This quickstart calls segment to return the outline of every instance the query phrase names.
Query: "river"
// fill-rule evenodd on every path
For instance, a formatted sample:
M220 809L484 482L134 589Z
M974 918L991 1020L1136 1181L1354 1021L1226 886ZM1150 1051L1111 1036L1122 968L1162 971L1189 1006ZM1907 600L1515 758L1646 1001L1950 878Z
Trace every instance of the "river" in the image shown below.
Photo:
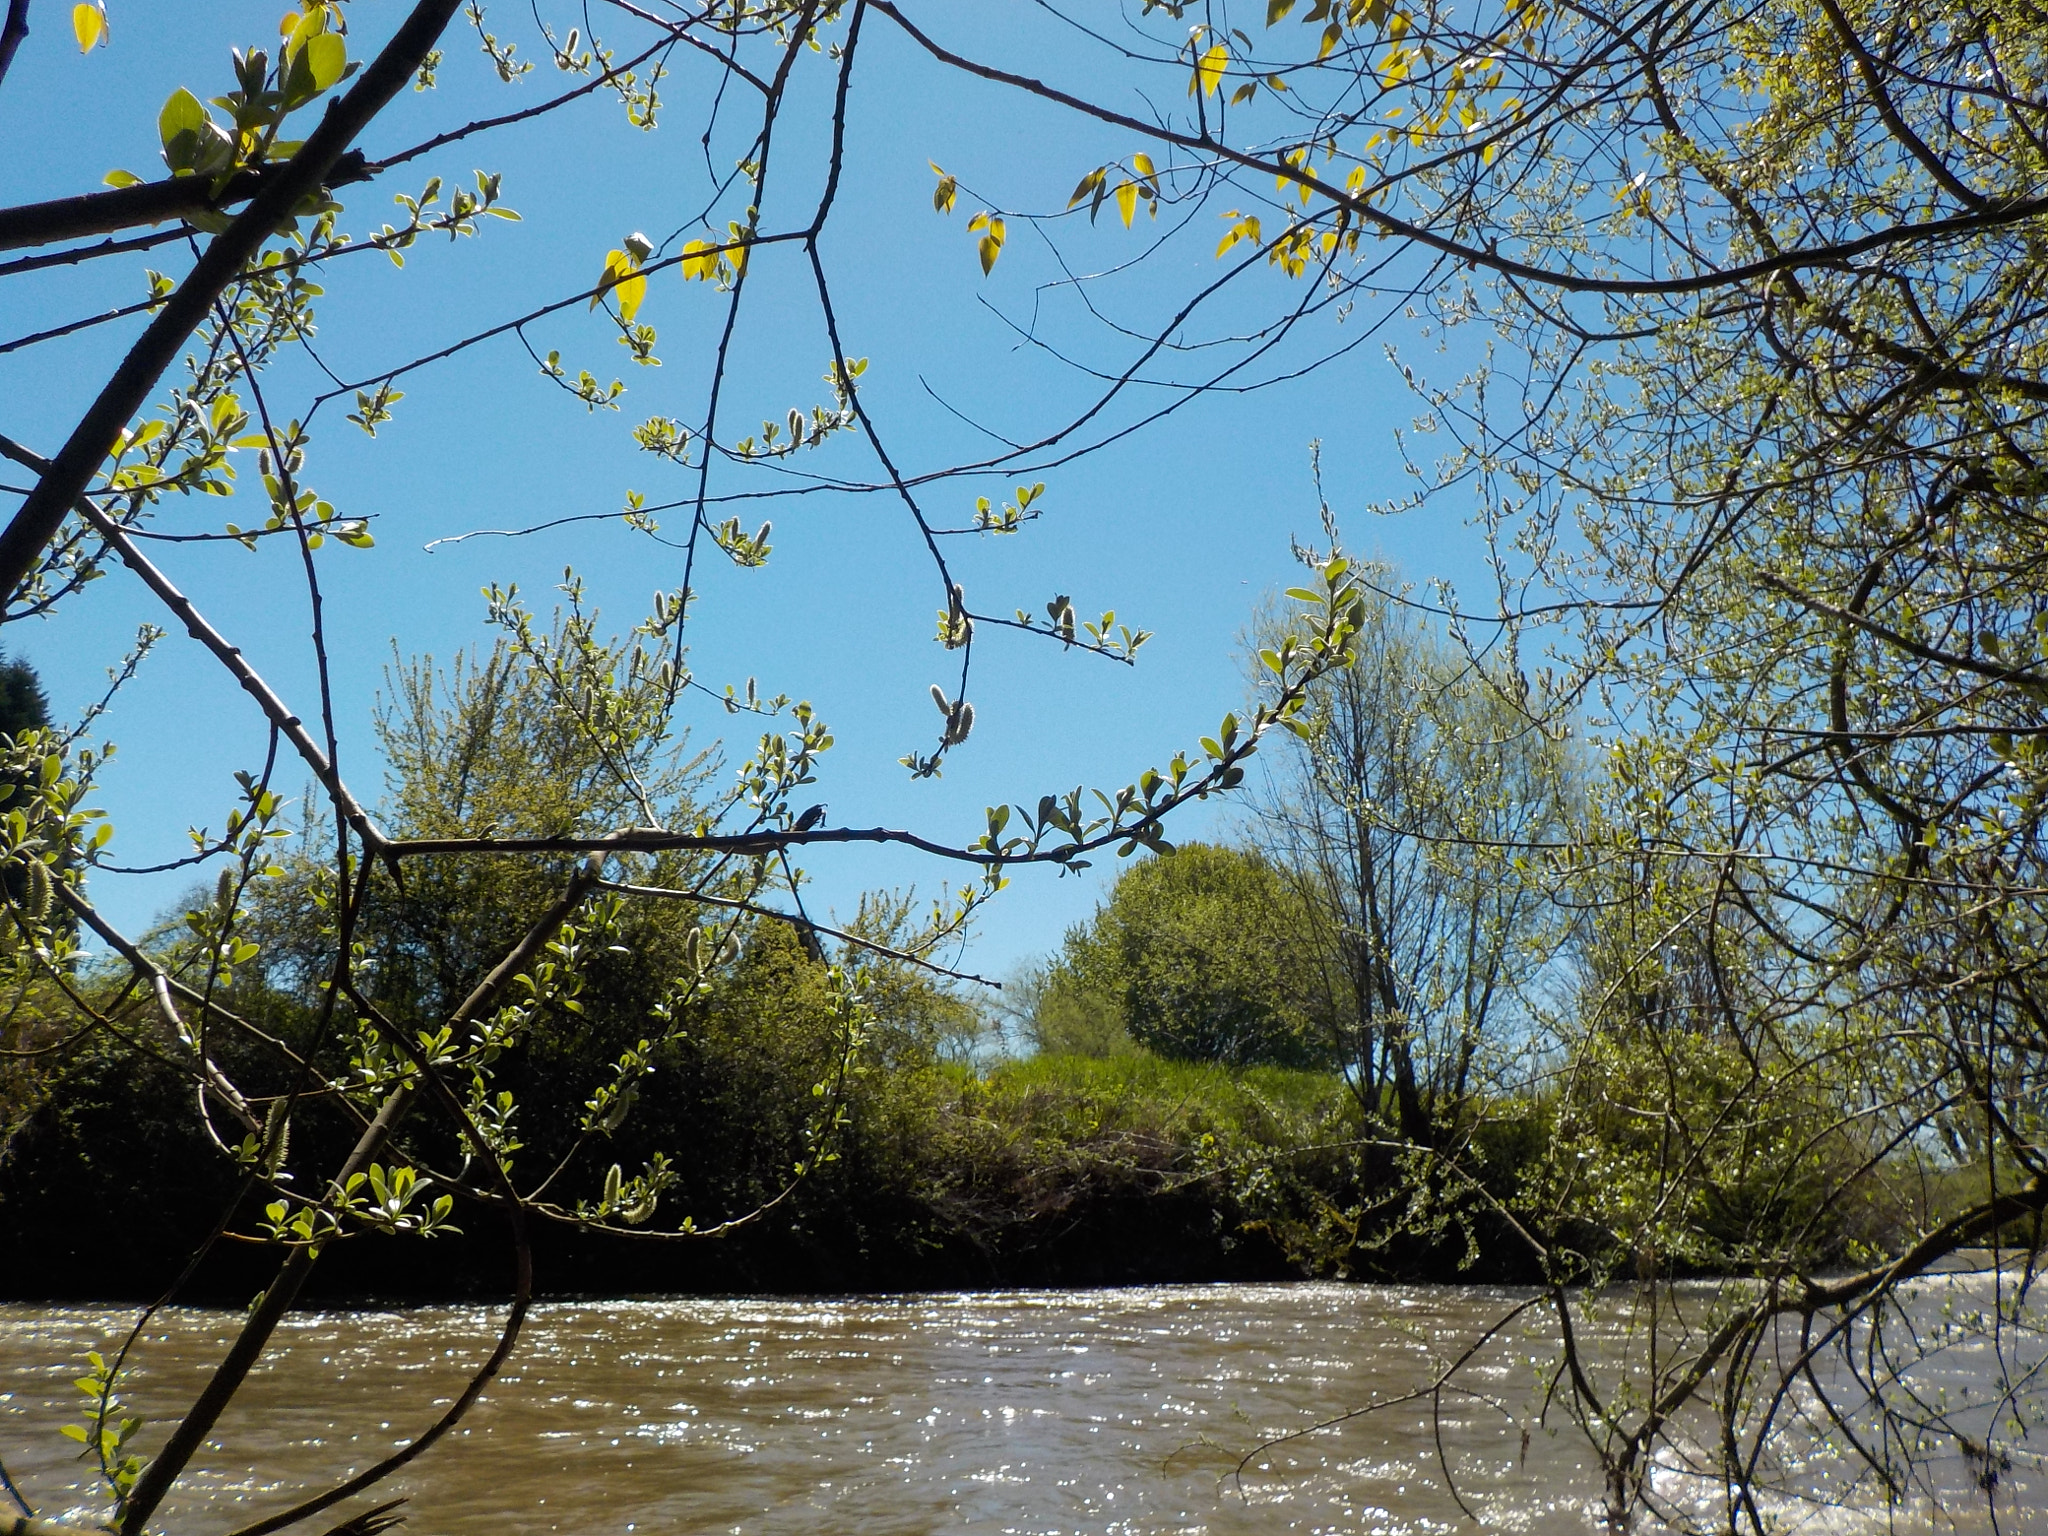
M1298 1284L814 1299L680 1299L555 1303L536 1308L513 1362L466 1422L390 1485L407 1496L411 1536L734 1532L752 1536L927 1536L1262 1536L1498 1530L1569 1533L1599 1530L1596 1462L1560 1411L1537 1417L1539 1370L1550 1339L1532 1311L1471 1360L1458 1393L1388 1405L1304 1435L1339 1412L1410 1394L1521 1297L1484 1288ZM163 1529L214 1535L366 1465L428 1420L488 1349L495 1310L434 1308L295 1315L159 1518ZM85 1308L0 1306L0 1456L40 1513L90 1521L105 1515L59 1426L78 1417L73 1382L87 1350L117 1348L134 1314ZM232 1313L184 1309L158 1314L136 1346L123 1390L132 1410L155 1422L188 1400L232 1335ZM1886 1516L1852 1488L1847 1510L1828 1499L1780 1501L1788 1531L1991 1530L1979 1507L1953 1527L1922 1497ZM2048 1531L2048 1477L2023 1456L1999 1488L1999 1531ZM1807 1461L1812 1493L1829 1491L1840 1468L1822 1454ZM1264 1440L1291 1439L1238 1466ZM1675 1468L1666 1495L1689 1497Z

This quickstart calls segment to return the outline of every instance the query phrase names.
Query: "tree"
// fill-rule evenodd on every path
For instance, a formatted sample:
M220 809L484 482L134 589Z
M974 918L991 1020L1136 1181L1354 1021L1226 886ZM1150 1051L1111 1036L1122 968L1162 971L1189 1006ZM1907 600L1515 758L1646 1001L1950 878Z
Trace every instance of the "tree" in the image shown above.
M0 734L12 739L26 731L45 728L51 723L48 701L33 667L21 660L0 658Z
M636 361L655 352L639 310L663 273L718 289L727 337L764 251L786 251L814 286L831 403L737 442L721 426L728 343L714 343L701 411L643 422L641 442L662 458L766 471L854 433L917 528L960 683L939 689L940 738L908 765L931 775L969 735L971 648L1004 626L1126 659L1142 637L1055 599L1043 619L972 610L918 493L957 472L1017 471L1018 500L979 509L975 536L1005 537L1031 520L1038 468L1115 441L1160 406L1273 381L1352 347L1316 325L1400 319L1485 330L1447 387L1407 373L1447 454L1419 471L1424 498L1475 516L1495 555L1496 593L1453 601L1452 637L1532 687L1502 707L1583 718L1614 752L1613 815L1549 850L1566 890L1711 893L1678 908L1731 937L1751 976L1718 1028L1764 1093L1789 1069L1896 1155L1953 1137L1983 1186L1953 1210L1909 1212L1896 1250L1845 1275L1817 1276L1796 1250L1768 1252L1704 1335L1659 1328L1674 1293L1648 1285L1637 1349L1608 1373L1573 1348L1574 1279L1597 1273L1576 1235L1602 1211L1559 1142L1560 1176L1509 1217L1551 1279L1562 1397L1603 1459L1615 1527L1659 1506L1656 1459L1687 1456L1686 1415L1708 1414L1720 1527L1763 1529L1789 1407L1817 1358L1856 1362L1913 1334L1908 1286L1962 1249L2038 1222L2048 1203L2041 1111L2042 802L2041 271L2048 31L2019 0L1906 7L1889 0L1770 0L1765 4L1269 4L1260 15L1153 3L1117 38L1080 25L1026 65L971 17L885 0L776 4L646 21L632 45L544 44L583 80L543 109L606 88L644 125L670 56L702 59L705 103L746 100L738 173L679 249L621 240L589 290L540 305L597 307ZM126 232L174 215L207 238L148 300L143 333L51 457L0 440L36 481L0 536L9 619L63 605L118 560L234 675L333 808L337 938L324 1017L360 1011L348 947L355 901L418 862L695 853L787 895L782 856L811 842L901 833L796 825L789 805L828 734L808 717L749 761L741 790L711 826L540 837L392 838L336 768L333 711L293 711L143 552L146 525L229 483L226 454L239 438L264 453L266 509L228 537L292 549L317 574L314 541L362 542L368 529L312 492L310 418L263 393L319 298L311 274L507 213L488 174L443 204L439 182L345 249L333 194L433 152L439 139L357 162L350 148L407 82L430 84L456 0L421 0L352 78L338 7L303 10L275 59L245 54L217 118L189 91L160 113L169 177L0 214L5 248L97 240L7 262L6 277L168 245L184 231ZM961 250L993 278L1019 263L1021 239L1209 243L1221 214L1217 276L1161 304L1150 328L1105 327L1125 356L1095 368L1068 419L990 460L903 473L863 395L820 237L833 213L863 30L881 30L935 68L1071 112L1127 145L1080 172L1067 208L982 207ZM1252 745L1346 649L1356 593L1332 560L1268 711L1093 808L1078 792L991 811L987 836L921 844L972 866L1152 845L1172 807L1233 785ZM1907 1345L1894 1373L1841 1401L1837 1430L1888 1493L1910 1489L1932 1443L1961 1445L1994 1501L2002 1440L1915 1399ZM112 1450L124 1536L138 1536L313 1259L296 1247L217 1384L133 1486ZM5 857L37 884L90 841L89 775L76 757L48 780ZM445 1064L398 1034L366 1140L318 1211L346 1220L339 1197L414 1101L462 1127ZM215 1018L208 986L171 985L62 879L53 898L117 950L202 1079ZM607 874L584 865L447 1027L458 1042L541 957ZM273 791L252 771L207 963L237 964L235 885L259 874ZM716 517L703 480L684 501L688 550L765 559L768 535ZM1059 268L1089 326L1119 285L1150 285L1169 263L1117 261ZM689 564L640 654L681 695L680 630L698 619ZM350 382L327 405L379 426L415 375L409 359ZM793 136L776 125L815 100L822 172L814 194L780 202ZM43 985L71 975L35 901L8 911ZM574 405L602 408L619 392L582 366L546 361ZM569 697L593 735L643 675ZM1676 1140L1663 1171L1682 1190L1714 1173ZM1553 1054L1566 1076L1591 1044L1568 1017ZM161 410L149 402L188 346L196 369ZM303 142L285 119L330 92L335 99ZM517 79L523 64L477 21L492 68ZM1769 1149L1788 1179L1812 1163L1797 1137ZM1458 1154L1416 1142L1444 1182L1460 1177ZM963 187L941 171L934 204L949 216ZM1688 1114L1689 1086L1644 1113ZM1986 1330L2011 1321L2015 1293L2001 1292ZM519 1197L464 1191L517 1214Z
M1907 1211L1892 1258L1825 1281L1785 1248L1756 1258L1757 1292L1702 1337L1659 1332L1667 1292L1645 1293L1641 1389L1599 1379L1566 1344L1568 1396L1607 1468L1615 1527L1658 1505L1650 1473L1692 1408L1718 1419L1722 1526L1763 1529L1768 1485L1799 1477L1776 1459L1792 1384L1810 1364L1911 1335L1905 1286L1959 1248L2037 1221L2048 1203L2039 1103L2039 825L2042 317L2038 302L2048 35L2031 9L1798 0L1755 6L1296 6L1281 2L1235 29L1211 12L1184 42L1174 4L1148 57L1189 76L1188 109L1161 122L952 46L886 8L930 53L1123 130L1146 149L1084 173L1076 199L1093 207L1205 203L1228 220L1216 288L1262 266L1317 282L1238 333L1255 352L1322 307L1412 306L1433 326L1486 328L1449 386L1406 375L1449 451L1421 474L1424 500L1470 512L1492 542L1497 593L1452 604L1454 634L1532 674L1531 712L1583 712L1616 752L1611 808L1596 834L1546 849L1592 892L1633 870L1646 911L1675 889L1698 957L1742 958L1743 982L1718 1004L1720 1037L1745 1063L1736 1092L1774 1093L1789 1081L1905 1159L1965 1105L1982 1130L1982 1194L1953 1209ZM1894 1495L1921 1473L1928 1439L1963 1447L1995 1503L2000 1449L1911 1396L1912 1346L1899 1344L1884 1382L1833 1401L1850 1452ZM1556 1201L1516 1213L1531 1249L1560 1276L1577 1272L1576 1222L1601 1206L1582 1178L1560 1177ZM1658 1153L1672 1193L1693 1193L1721 1172L1681 1137ZM1830 1149L1793 1136L1772 1143L1776 1179L1824 1169ZM1792 1316L1815 1330L1782 1370L1760 1364ZM1599 1043L1581 1018L1555 1044L1566 1062ZM1879 1085L1843 1063L1900 1060L1903 1076ZM1690 1088L1640 1111L1684 1120ZM1659 951L1646 949L1616 973L1655 974ZM1572 1302L1561 1287L1552 1299L1568 1342Z
M0 1027L0 1049L8 1054L0 1060L0 1158L4 1158L10 1141L39 1096L41 1078L33 1060L21 1060L18 1055L48 1043L38 1021L26 1012ZM0 659L0 736L11 749L16 739L47 728L50 719L47 699L32 667L18 659ZM8 800L25 802L35 776L28 771L32 761L41 759L32 741L25 741L22 748L10 751L10 772L0 779ZM10 901L18 905L36 899L27 870L12 867L4 871L4 884Z
M18 759L12 771L0 777L0 785L7 787L7 798L24 804L31 782L30 763L40 764L40 734L50 726L50 708L39 678L30 664L18 659L0 658L0 738L4 738L4 748ZM27 875L21 870L7 871L5 878L11 899L19 903L30 896Z
M1389 1101L1401 1135L1423 1147L1457 1136L1470 1102L1484 1087L1510 1081L1496 1066L1527 1051L1533 1027L1526 1002L1538 993L1569 921L1530 862L1535 851L1570 835L1575 777L1571 746L1562 731L1537 725L1499 665L1477 664L1433 635L1403 602L1381 567L1366 575L1373 588L1351 664L1319 681L1295 740L1272 758L1251 824L1254 838L1294 887L1299 911L1315 937L1302 951L1318 969L1322 997L1317 1008L1364 1104L1376 1113ZM1263 693L1272 651L1255 644L1254 685Z
M1194 842L1148 859L1125 871L1090 922L1070 930L1055 982L1076 999L1094 997L1109 1002L1131 1039L1165 1057L1239 1065L1312 1065L1328 1060L1327 1036L1309 1012L1312 930L1307 914L1276 871L1257 854Z
M1759 1285L1705 1333L1641 1351L1641 1396L1572 1355L1563 1379L1609 1474L1612 1523L1658 1507L1650 1472L1688 1410L1715 1417L1726 1528L1763 1529L1768 1489L1799 1477L1778 1460L1791 1386L1814 1363L1884 1353L1881 1379L1824 1391L1852 1455L1896 1496L1922 1474L1929 1440L1963 1448L1995 1503L2000 1451L1914 1397L1908 1283L1960 1247L2013 1235L2032 1256L2048 1199L2039 1116L2039 735L2041 312L2043 29L2031 10L1792 2L1759 6L1532 8L1315 18L1336 47L1358 19L1383 28L1389 51L1339 67L1361 94L1315 121L1292 183L1303 194L1277 255L1345 290L1372 270L1337 266L1361 226L1425 243L1449 260L1423 302L1434 320L1485 323L1496 354L1455 385L1416 384L1430 425L1454 444L1424 475L1429 498L1470 508L1494 539L1499 594L1457 611L1474 651L1551 653L1533 696L1589 713L1614 753L1598 832L1556 852L1599 880L1632 880L1644 945L1608 972L1654 983L1675 939L1691 948L1729 1075L1709 1104L1808 1107L1908 1167L1961 1105L1983 1130L1978 1193L1949 1208L1897 1206L1901 1233L1884 1259L1824 1280L1797 1244L1772 1243L1743 1264ZM1722 1143L1678 1133L1654 1149L1659 1209L1678 1214L1738 1174L1789 1188L1817 1178L1822 1205L1850 1192L1836 1135L1766 1135ZM1612 1216L1566 1135L1550 1196L1517 1214L1545 1262L1571 1268L1574 1220ZM1631 1110L1673 1128L1703 1124L1698 1078L1639 1082ZM1601 1044L1599 1019L1569 1021L1561 1083ZM1783 1364L1762 1364L1789 1318L1808 1332ZM1650 1340L1673 1298L1653 1287L1642 1301Z
M531 1234L537 1224L679 1244L760 1216L833 1153L843 1069L789 1109L798 1139L766 1138L743 1211L677 1211L673 1148L650 1150L635 1172L604 1156L647 1098L647 1080L765 922L776 964L810 973L847 1040L891 1006L887 964L921 967L1019 863L1082 869L1096 851L1154 848L1177 807L1236 785L1261 737L1297 711L1313 678L1346 654L1358 594L1337 560L1290 647L1284 703L1227 721L1206 746L1093 801L1079 789L992 809L966 835L838 826L803 805L833 736L807 703L695 677L685 644L707 622L701 557L752 570L772 557L768 531L717 515L727 472L784 488L795 455L848 451L897 502L927 555L949 670L934 741L904 758L914 776L935 777L973 732L974 648L1000 632L1128 663L1148 636L1057 602L1042 620L971 609L941 540L1013 533L1036 497L949 530L898 465L871 409L822 241L835 209L865 5L770 0L660 18L630 8L606 42L536 26L567 90L369 157L358 147L400 93L435 89L458 0L419 0L387 30L322 0L286 15L276 46L237 50L223 93L118 104L159 126L165 175L113 172L108 189L0 213L0 277L19 284L54 266L108 272L142 251L172 270L87 325L143 317L124 356L49 452L0 435L0 451L31 479L0 531L5 621L71 610L103 576L136 582L239 686L270 745L230 792L232 809L182 863L207 881L173 944L144 943L105 919L87 882L115 876L92 792L100 757L77 736L31 762L32 793L7 816L4 980L15 1017L31 1011L69 1048L143 1052L189 1085L201 1131L237 1187L219 1229L269 1245L276 1262L214 1374L146 1459L117 1395L127 1350L99 1370L80 1431L107 1484L111 1529L140 1536L217 1424L325 1251L368 1234L422 1239L459 1221L505 1228L512 1300L494 1349L454 1401L381 1460L255 1519L241 1536L287 1528L362 1496L448 1435L515 1348L532 1293ZM500 128L615 94L634 131L657 122L664 77L700 70L703 214L667 242L592 238L589 286L541 296L437 352L516 344L546 315L651 369L659 363L653 284L696 295L718 317L690 372L688 416L650 416L632 440L687 486L676 583L622 639L600 631L572 573L553 623L507 586L486 594L500 649L449 675L403 668L386 730L398 783L383 810L349 780L329 658L362 631L332 600L331 561L375 557L369 520L316 490L337 415L374 440L432 359L387 356L369 378L342 384L310 342L330 291L375 252L419 271L424 235L474 239L513 213L494 174L412 184L397 223L363 223L340 199ZM786 254L814 302L825 402L735 437L734 328L774 254ZM893 920L838 931L805 910L799 861L807 847L867 843L914 847L968 875L899 946ZM286 636L227 635L159 562L250 557L298 583L313 617L306 661L318 704L289 702L269 680ZM607 986L650 995L593 1085L515 1081L515 1066L576 1029ZM765 727L715 792L673 756L690 710ZM624 389L554 352L534 363L578 415L614 406ZM486 68L514 86L530 69L470 5ZM88 4L72 19L86 51L122 18ZM281 783L309 774L318 815L288 815ZM634 537L668 540L653 512L629 495L624 521ZM258 507L221 526L210 499L257 487ZM389 1505L357 1510L342 1530L367 1533L392 1522ZM8 356L82 329L62 321L9 344ZM13 61L26 6L13 4L0 64ZM643 970L624 979L610 961L639 939ZM895 997L906 1033L939 1028ZM1001 249L1001 220L983 224L984 265Z
M652 1198L710 1225L772 1207L815 1248L917 1184L897 1175L931 1141L922 1070L945 1053L972 1047L971 1010L917 963L919 917L909 896L870 893L848 929L863 938L832 972L809 925L758 913L743 925L701 994L677 1010L672 988L707 910L734 891L675 854L653 879L698 890L701 904L647 903L621 912L605 946L588 952L574 1004L544 1010L488 1064L496 1091L473 1110L495 1120L506 1171L547 1170L557 1208L597 1204L615 1170L660 1168L666 1178ZM152 1275L174 1273L235 1191L236 1167L208 1144L232 1128L191 1114L193 1096L172 1049L151 1055L111 1036L65 1056L40 1103L24 1101L25 1134L0 1166L0 1242L38 1255L37 1271L12 1282L49 1293L149 1288ZM493 827L518 814L543 827L605 826L607 806L578 796L616 794L585 735L565 727L552 690L502 645L478 664L395 666L375 730L392 775L377 815L407 833ZM545 875L527 868L423 863L405 886L364 902L356 930L363 989L398 1027L425 1030L477 984L502 933L524 929L551 898ZM275 1038L297 1038L317 1011L332 937L330 875L316 838L277 854L282 872L250 889L240 931L257 952L220 989L225 1008ZM459 1290L497 1282L496 1256L475 1231L426 1259L356 1247L342 1288L387 1290L424 1279ZM633 780L670 821L693 816L709 770L679 743L640 739ZM331 1101L305 1101L291 1119L289 1165L346 1152L353 1126ZM621 1055L645 1057L631 1112L607 1133L586 1135L587 1107L611 1089ZM578 1287L643 1286L664 1269L613 1246L579 1265ZM415 1122L391 1142L416 1167L460 1160L444 1129ZM218 1042L218 1063L244 1088L274 1088L274 1065L231 1036ZM147 944L165 970L182 975L198 949L176 926ZM803 1267L846 1273L853 1255L825 1250ZM105 1240L109 1212L119 1212L121 1257L111 1266ZM218 1296L234 1271L201 1271L202 1294ZM186 902L203 923L215 894L201 887ZM819 1174L793 1181L792 1165L817 1158ZM537 1255L559 1264L573 1247L556 1242ZM174 1190L161 1187L164 1167L181 1169Z
M1102 1058L1139 1054L1141 1049L1128 1032L1116 999L1084 987L1058 955L1039 961L1022 963L1003 979L1001 992L982 1004L991 1032L1002 1044L1022 1052Z

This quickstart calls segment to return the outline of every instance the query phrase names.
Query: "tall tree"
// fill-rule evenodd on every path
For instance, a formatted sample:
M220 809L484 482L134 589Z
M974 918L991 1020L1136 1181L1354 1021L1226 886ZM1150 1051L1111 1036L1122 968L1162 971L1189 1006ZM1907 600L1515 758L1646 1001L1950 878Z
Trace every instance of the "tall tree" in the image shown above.
M1320 972L1322 1017L1366 1107L1377 1114L1389 1100L1400 1134L1419 1146L1435 1146L1454 1135L1474 1093L1507 1082L1497 1062L1526 1057L1534 1024L1526 1003L1543 984L1570 919L1536 869L1542 850L1571 835L1575 776L1571 744L1526 707L1521 679L1472 660L1437 636L1401 601L1390 569L1367 570L1373 589L1351 663L1318 682L1296 738L1270 757L1250 823L1254 838L1292 883L1316 941L1303 950ZM1263 692L1273 652L1257 643L1252 675Z
M15 738L25 731L46 728L50 722L49 704L37 673L28 663L17 658L0 657L0 736Z

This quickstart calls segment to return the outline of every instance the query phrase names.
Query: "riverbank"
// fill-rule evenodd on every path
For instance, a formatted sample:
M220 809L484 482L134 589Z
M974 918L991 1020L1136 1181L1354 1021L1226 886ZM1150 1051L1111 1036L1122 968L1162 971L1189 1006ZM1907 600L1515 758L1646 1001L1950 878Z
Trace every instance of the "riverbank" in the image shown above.
M1105 1060L1057 1056L1002 1063L982 1072L933 1064L856 1084L836 1159L816 1167L774 1213L715 1240L601 1237L543 1221L534 1227L535 1280L542 1295L808 1293L1367 1277L1452 1280L1533 1278L1509 1244L1491 1244L1469 1265L1462 1236L1361 1250L1358 1212L1396 1177L1388 1158L1363 1147L1361 1109L1337 1076L1264 1067L1239 1072L1134 1055ZM112 1070L77 1074L27 1121L0 1170L0 1250L21 1257L0 1267L0 1296L19 1299L144 1299L164 1293L237 1196L238 1171L200 1138L174 1085ZM328 1300L369 1295L418 1300L491 1297L509 1290L513 1264L503 1219L486 1207L461 1208L456 1231L424 1240L361 1235L329 1249L310 1293ZM749 1149L764 1164L776 1155L758 1135L700 1123L695 1155L677 1160L685 1188L663 1208L671 1224L685 1210L705 1227L773 1190L760 1172L737 1167ZM180 1288L185 1298L241 1302L268 1277L272 1251L223 1235ZM229 1233L257 1230L264 1196L244 1192ZM195 1171L169 1188L156 1175L166 1166Z
M534 1280L541 1296L807 1294L1318 1279L1527 1284L1541 1279L1532 1251L1498 1214L1539 1166L1546 1130L1542 1104L1493 1105L1465 1155L1488 1184L1457 1203L1417 1211L1412 1169L1386 1149L1340 1076L1270 1067L1235 1070L1135 1053L1105 1059L1046 1055L973 1070L923 1060L864 1071L846 1087L847 1124L821 1160L769 1214L716 1238L655 1237L687 1214L705 1228L774 1197L802 1148L783 1093L701 1090L682 1069L656 1079L633 1128L599 1153L631 1168L654 1151L673 1147L679 1181L643 1237L602 1236L537 1218L533 1225ZM190 1113L189 1089L169 1070L110 1055L81 1063L19 1124L0 1166L0 1298L46 1300L151 1300L177 1285L181 1299L239 1304L269 1281L276 1252L256 1240L270 1194L240 1188L240 1171L205 1140ZM504 1218L486 1205L460 1205L445 1233L429 1238L359 1235L329 1246L307 1294L318 1301L488 1299L510 1293L514 1260ZM1795 1206L1781 1220L1805 1222L1815 1264L1890 1241L1855 1200L1841 1200L1816 1224ZM319 1156L336 1131L309 1113L295 1139ZM449 1165L454 1149L427 1141L407 1147L423 1168ZM1735 1189L1724 1208L1754 1232L1758 1218ZM522 1152L523 1168L551 1167L556 1148ZM1577 1246L1597 1253L1602 1234L1589 1231Z

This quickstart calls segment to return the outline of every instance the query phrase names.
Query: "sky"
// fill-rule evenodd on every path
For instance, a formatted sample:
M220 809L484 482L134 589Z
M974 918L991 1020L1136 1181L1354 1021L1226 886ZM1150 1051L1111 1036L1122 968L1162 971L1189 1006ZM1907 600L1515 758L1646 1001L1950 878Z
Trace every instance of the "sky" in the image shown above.
M984 626L975 649L976 730L936 780L914 781L897 760L936 741L933 682L952 692L958 665L933 639L943 590L906 508L889 494L817 494L734 507L748 530L772 516L773 557L759 570L699 559L689 661L698 679L811 700L837 738L815 792L835 825L903 827L958 843L980 834L985 806L1085 785L1113 790L1197 740L1245 698L1241 637L1257 606L1295 577L1289 541L1320 538L1310 445L1353 550L1394 563L1407 581L1483 585L1483 546L1456 506L1380 518L1367 510L1412 488L1395 437L1422 409L1385 350L1440 378L1468 364L1414 320L1327 305L1241 378L1280 382L1207 394L1122 436L1180 393L1142 385L1104 414L1099 452L998 475L945 479L919 492L934 524L971 523L974 499L1043 480L1043 517L1015 536L953 538L945 550L975 609L1038 611L1056 592L1154 633L1134 668ZM939 68L880 20L860 40L842 183L821 246L846 354L869 359L861 388L881 445L909 475L986 457L1070 418L1191 293L1216 277L1214 205L1174 240L1178 205L1128 232L1111 216L1052 220L1084 171L1143 146L1065 111ZM374 441L344 421L345 398L314 410L306 480L346 515L370 517L376 548L321 552L344 774L367 800L383 792L371 717L391 662L489 645L481 588L514 582L545 613L568 566L621 631L681 579L681 552L609 518L635 490L653 505L686 496L695 477L635 450L630 428L654 414L699 421L723 299L672 271L654 276L639 317L659 330L660 368L634 367L603 318L575 303L529 328L533 348L627 385L617 411L589 411L546 379L514 336L486 342L399 380L406 397ZM392 194L493 171L520 222L489 221L474 240L423 240L401 270L371 251L328 264L313 350L288 354L265 387L274 412L303 418L332 376L353 384L590 286L610 249L637 230L659 243L700 233L710 166L729 168L747 140L730 102L708 147L702 142L714 77L680 59L653 130L634 129L608 95L438 151L338 195L358 234L397 216ZM0 193L8 205L93 190L114 167L158 176L157 107L180 84L209 96L229 88L228 45L275 39L275 5L108 2L111 43L82 58L63 8L43 0L0 100ZM96 797L117 829L107 857L137 867L180 856L190 827L217 828L265 746L259 719L212 657L173 633L99 724L118 749ZM303 716L318 708L297 552L272 544L156 544L159 562ZM757 252L731 354L721 440L828 400L826 340L809 271L793 248ZM962 49L1139 112L1164 81L1027 5L982 3L909 8ZM486 25L540 67L506 85L458 21L434 91L404 93L361 141L374 160L473 119L523 109L577 82L554 69L528 12L499 6ZM118 568L47 618L8 627L6 650L32 662L64 719L99 696L140 624L168 619ZM140 330L139 316L0 354L0 432L52 453ZM1081 876L1021 871L955 959L990 976L1047 952L1099 902L1117 866L1107 857ZM191 259L178 246L0 282L0 338L16 338L136 301L152 265L176 277ZM763 228L800 224L823 182L828 60L805 59L773 148ZM1235 284L1178 334L1215 343L1161 364L1186 379L1303 295L1300 285L1262 267ZM860 891L958 878L915 854L861 848L812 858L812 906L850 915ZM781 469L720 467L714 496L787 489L809 474L876 481L875 442L847 435ZM131 932L177 904L194 872L93 878L92 899ZM261 520L251 502L194 498L163 509L157 529L190 533ZM738 762L753 745L744 724L701 699L687 710L692 742ZM391 0L354 0L350 56L373 51L403 10ZM1004 255L984 277L967 216L989 206L1010 212ZM1228 836L1233 809L1194 806L1169 837ZM960 181L951 216L934 211L935 162ZM583 518L527 537L456 536ZM685 531L678 512L658 514L664 539Z

